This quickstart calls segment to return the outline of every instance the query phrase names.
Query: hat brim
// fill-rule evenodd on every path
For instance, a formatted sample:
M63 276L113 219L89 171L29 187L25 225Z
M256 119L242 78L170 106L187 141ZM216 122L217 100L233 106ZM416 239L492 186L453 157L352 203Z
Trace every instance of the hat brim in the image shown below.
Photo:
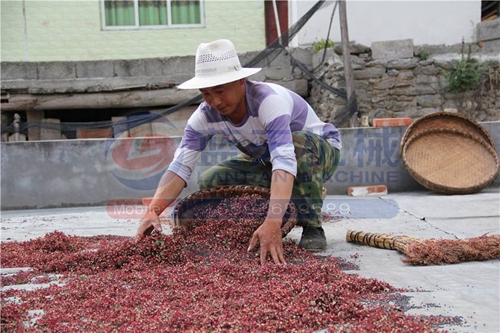
M212 87L235 81L244 78L248 77L260 71L263 68L241 68L239 71L231 72L211 77L195 77L183 83L178 86L179 89L199 89Z

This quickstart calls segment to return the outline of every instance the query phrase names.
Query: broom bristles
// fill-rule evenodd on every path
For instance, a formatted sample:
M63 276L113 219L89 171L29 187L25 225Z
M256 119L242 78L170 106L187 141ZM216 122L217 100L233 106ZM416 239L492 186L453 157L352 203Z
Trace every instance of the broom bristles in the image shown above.
M405 249L404 253L406 257L403 262L415 265L428 265L451 264L470 261L480 261L500 258L500 236L484 236L462 240L453 240L447 239L433 240L428 240L411 243Z
M355 242L376 247L388 249L394 249L406 255L406 258L402 259L403 262L414 265L430 265L451 264L470 261L480 261L500 258L500 235L485 235L478 237L466 239L422 239L406 236L370 233L348 230L346 238L348 242Z

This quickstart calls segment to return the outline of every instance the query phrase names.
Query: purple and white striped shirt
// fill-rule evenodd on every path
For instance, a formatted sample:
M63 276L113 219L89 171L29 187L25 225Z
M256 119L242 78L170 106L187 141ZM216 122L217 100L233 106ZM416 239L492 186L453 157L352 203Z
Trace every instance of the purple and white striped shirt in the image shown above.
M180 145L175 152L174 159L168 169L175 173L187 183L198 159L212 136L219 136L233 144L241 151L255 159L260 159L272 162L272 170L280 169L288 172L295 176L297 172L297 165L292 137L292 132L301 131L306 131L317 134L324 138L335 148L341 149L341 140L339 131L331 124L322 122L308 103L301 97L295 93L281 86L274 84L246 80L246 91L247 113L245 118L239 125L234 125L227 116L220 115L217 110L203 101L189 119Z

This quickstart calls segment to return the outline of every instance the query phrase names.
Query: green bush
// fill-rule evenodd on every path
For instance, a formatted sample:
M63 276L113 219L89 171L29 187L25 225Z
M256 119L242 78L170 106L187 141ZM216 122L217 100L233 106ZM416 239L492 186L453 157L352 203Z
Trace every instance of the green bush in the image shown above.
M330 48L334 46L334 42L329 39L328 40L322 39L321 40L313 42L312 47L313 45L313 54L317 54L320 51L326 48Z
M419 55L419 59L422 61L428 60L429 56L429 54L427 50L422 50Z
M447 73L445 75L447 82L447 92L458 93L474 90L480 83L483 76L484 70L483 64L479 61L470 57L471 51L471 45L469 45L469 49L466 56L464 51L465 45L462 41L461 60L452 60L452 69Z

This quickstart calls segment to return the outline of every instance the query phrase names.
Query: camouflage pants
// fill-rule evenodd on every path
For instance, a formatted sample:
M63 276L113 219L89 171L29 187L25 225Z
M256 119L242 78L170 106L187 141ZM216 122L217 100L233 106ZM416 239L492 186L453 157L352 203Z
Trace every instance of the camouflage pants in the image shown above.
M321 211L323 203L322 196L323 183L333 175L339 162L340 151L329 144L321 136L307 132L302 131L293 133L293 140L297 162L297 174L293 184L292 199L299 211L298 225L315 227L319 227L323 224ZM228 159L210 168L201 174L198 184L201 189L232 185L246 185L270 188L271 184L272 166L270 162L261 163L257 160L240 155Z

